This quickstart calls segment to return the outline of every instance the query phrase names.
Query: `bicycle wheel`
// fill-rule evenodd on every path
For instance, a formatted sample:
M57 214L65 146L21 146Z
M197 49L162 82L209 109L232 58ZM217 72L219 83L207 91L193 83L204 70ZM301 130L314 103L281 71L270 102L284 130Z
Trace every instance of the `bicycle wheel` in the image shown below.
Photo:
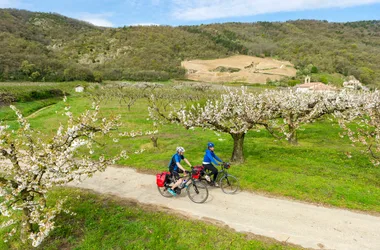
M231 175L226 175L222 177L220 181L220 186L223 192L227 194L232 194L236 192L239 188L240 187L239 182L237 178Z
M167 197L173 197L173 195L168 192L169 187L164 187L166 186L162 187L159 187L157 186L159 192L162 196Z
M215 182L219 183L221 179L225 174L223 171L219 171L216 179Z
M207 186L210 186L211 185L211 181L209 181L206 179L206 175L202 176L196 181L198 181L203 183ZM208 175L208 179L211 180L211 179Z
M195 181L191 183L190 183L186 190L189 197L194 203L203 203L207 200L208 196L208 190L207 185L200 181Z
M210 184L209 183L206 179L202 178L201 178L197 181L204 183L206 186Z

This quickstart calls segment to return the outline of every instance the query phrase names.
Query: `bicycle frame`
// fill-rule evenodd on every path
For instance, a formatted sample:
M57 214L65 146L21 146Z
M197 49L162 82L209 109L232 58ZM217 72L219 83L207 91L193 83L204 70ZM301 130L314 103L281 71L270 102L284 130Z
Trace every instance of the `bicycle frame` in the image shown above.
M230 167L227 168L226 166L230 166L230 164L228 163L222 163L224 164L219 164L220 168L220 170L218 170L218 175L216 181L217 182L224 176L228 176L228 170L226 170ZM205 180L208 182L204 177L204 175L210 175L209 172L210 172L209 169L206 173L206 169L203 170L204 174L203 174L200 179Z
M236 177L231 175L228 172L229 167L230 169L230 164L228 163L222 163L224 164L220 164L221 168L218 172L217 178L215 181L215 183L218 183L223 192L227 194L233 194L237 192L237 191L240 187L239 181ZM208 181L206 177L204 176L210 177L210 172L205 169L202 170L203 174L202 176L201 174L200 180L203 181L207 182L209 185L213 186L214 182L209 179Z
M195 179L196 180L198 179L193 178L192 172L188 172L187 175L189 176L180 176L180 179L186 180L186 183L187 187L190 183L194 183L193 184L197 190ZM167 184L166 182L164 186L168 188L172 187L171 186L170 184L173 184L177 182L179 180L173 177L175 176L171 175L170 177L171 179L171 183ZM185 189L185 186L181 187L176 187L181 190Z
M189 175L185 177L185 180L187 180L186 186L179 188L181 187L177 187L173 190L177 193L178 196L181 192L181 190L186 188L187 195L192 202L197 203L203 203L207 200L208 196L208 190L207 185L199 181L195 181L198 179L194 178L193 179L193 174L196 174L197 172L196 170L192 169L193 170L187 174ZM161 187L157 187L161 195L165 197L172 197L172 195L168 193L167 194L167 189L171 188L173 184L174 183L179 180L172 175L171 175L169 180L166 181L162 191ZM197 197L200 193L201 201L194 197ZM191 193L195 194L196 195L191 195Z

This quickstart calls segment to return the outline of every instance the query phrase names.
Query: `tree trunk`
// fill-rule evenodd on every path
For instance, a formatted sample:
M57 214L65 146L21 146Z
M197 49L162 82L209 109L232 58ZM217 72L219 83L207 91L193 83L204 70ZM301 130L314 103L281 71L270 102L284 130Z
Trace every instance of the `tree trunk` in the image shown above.
M293 121L294 117L292 114L290 114L288 122L288 126L289 134L287 137L287 141L291 144L293 145L297 145L298 144L297 137L297 128Z
M232 137L234 141L234 145L233 152L231 160L233 162L239 163L243 163L244 161L244 156L243 147L245 135L245 133L240 133L238 134L231 134Z
M32 226L30 222L29 223L30 216L30 212L28 208L23 208L22 222L20 236L21 241L24 243L28 240L29 236L29 235L32 231Z
M290 123L288 127L289 131L289 135L287 136L287 140L290 144L295 145L299 144L298 143L297 136L297 131L296 127L295 127L291 124Z
M298 144L297 135L297 131L295 130L291 131L289 131L290 134L288 138L288 142L293 145L297 145Z
M158 137L152 136L151 139L153 143L153 147L157 148L158 147L158 143L157 140L158 142Z
M22 223L20 233L20 238L23 243L24 243L28 240L29 236L29 235L32 231L32 225L30 222L31 212L28 208L24 207L23 210L22 219ZM34 197L30 195L26 190L22 191L21 195L24 202L33 201Z

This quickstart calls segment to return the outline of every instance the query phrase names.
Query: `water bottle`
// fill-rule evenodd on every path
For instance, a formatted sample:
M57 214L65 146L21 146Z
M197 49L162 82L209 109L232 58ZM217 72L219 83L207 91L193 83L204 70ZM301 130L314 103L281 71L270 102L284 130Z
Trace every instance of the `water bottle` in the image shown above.
M183 180L183 181L180 185L180 187L181 189L185 187L187 180Z

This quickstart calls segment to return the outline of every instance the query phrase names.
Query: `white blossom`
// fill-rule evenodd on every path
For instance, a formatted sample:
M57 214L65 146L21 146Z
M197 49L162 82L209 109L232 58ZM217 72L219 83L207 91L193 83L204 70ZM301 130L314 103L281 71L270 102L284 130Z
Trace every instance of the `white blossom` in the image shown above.
M234 140L234 149L231 161L242 161L243 152L242 150L245 134L252 129L259 131L260 127L264 127L273 135L279 139L284 138L291 142L296 141L296 131L300 130L303 124L310 123L327 114L333 114L340 111L353 110L360 102L361 98L349 92L344 92L320 93L316 92L308 93L300 93L290 90L280 90L266 91L262 93L250 93L247 88L242 87L240 91L235 89L226 89L226 93L221 95L219 99L210 99L203 103L198 103L190 105L169 105L170 110L163 109L158 96L152 96L150 102L149 113L151 119L158 122L167 121L180 124L189 129L196 127L213 130L216 133L222 132L230 134ZM363 141L363 138L357 138L358 140Z
M144 147L143 149L137 150L133 153L137 154L140 154L144 152L145 151Z
M339 119L339 124L344 131L340 136L346 136L353 142L353 146L361 146L365 148L365 151L369 153L371 157L371 161L374 166L380 166L380 91L375 91L373 92L361 92L352 94L351 101L352 105L350 109L335 112L335 116ZM350 153L346 154L350 158L352 157Z
M38 246L49 234L55 227L54 219L62 211L69 212L63 208L65 198L60 198L55 205L47 205L47 191L57 185L63 185L73 181L80 181L83 177L91 175L98 171L104 170L111 162L115 162L122 157L127 159L126 150L117 156L110 158L100 156L98 162L88 156L94 153L95 138L110 136L116 144L119 140L111 134L112 129L120 127L119 116L102 119L99 115L99 105L94 105L95 109L86 111L77 117L70 112L68 106L62 111L69 117L65 126L61 124L53 138L41 138L43 133L39 131L33 131L29 123L15 107L10 107L15 111L20 127L17 131L9 131L9 126L1 124L0 131L0 171L2 175L0 182L0 213L2 217L13 218L4 221L1 227L10 227L17 224L27 228L28 223L39 226L36 231L30 231L28 236L34 246ZM20 227L16 225L3 239L13 236ZM26 217L14 216L16 211L27 211ZM87 147L89 154L83 153L82 147ZM135 136L143 132L129 132ZM142 153L143 149L137 152Z
M240 90L232 89L226 89L226 93L221 95L219 99L208 99L205 104L198 103L189 107L181 104L179 107L170 106L173 108L170 111L165 113L160 107L156 97L151 97L151 105L149 109L151 119L156 121L165 120L181 124L188 129L192 129L195 127L199 127L229 134L237 141L242 142L246 133L251 129L260 124L264 123L273 116L272 112L270 108L270 104L267 100L265 94L256 94L250 93L244 86ZM239 146L234 151L232 158L233 161L241 161L242 152L238 155Z

